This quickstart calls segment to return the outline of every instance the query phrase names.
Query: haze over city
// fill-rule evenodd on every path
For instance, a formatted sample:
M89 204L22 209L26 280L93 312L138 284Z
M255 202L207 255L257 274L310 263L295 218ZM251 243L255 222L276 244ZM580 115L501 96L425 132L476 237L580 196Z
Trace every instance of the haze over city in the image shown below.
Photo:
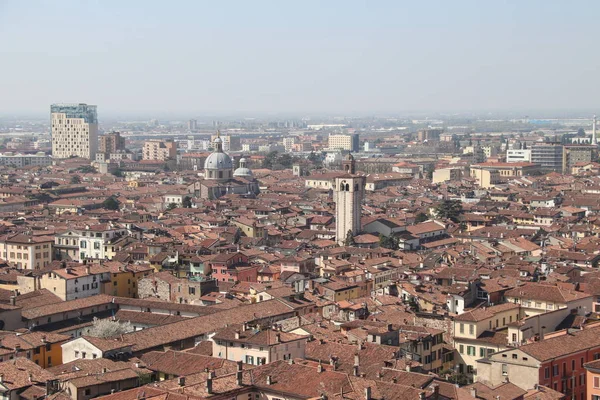
M327 1L282 2L278 1L91 1L29 2L0 0L0 92L0 115L45 115L49 103L82 101L100 105L103 117L124 116L269 115L338 114L352 115L424 112L510 112L551 111L560 115L593 109L600 87L597 73L600 61L597 45L597 17L600 13L599 1L514 1L492 2L470 1Z

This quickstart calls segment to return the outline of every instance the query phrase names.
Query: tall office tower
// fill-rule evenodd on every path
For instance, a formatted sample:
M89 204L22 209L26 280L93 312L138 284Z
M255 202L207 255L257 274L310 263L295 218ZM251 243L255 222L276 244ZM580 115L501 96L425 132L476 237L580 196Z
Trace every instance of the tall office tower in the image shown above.
M121 137L120 132L111 132L104 135L99 136L99 142L98 153L115 153L122 150L125 150L125 138Z
M52 155L56 158L68 158L72 156L76 156L93 160L98 148L98 133L97 110L96 105L78 104L55 104L51 105L51 121Z
M341 177L335 178L334 191L334 198L336 205L336 239L339 244L343 245L348 235L348 231L353 236L358 234L361 229L361 218L362 202L365 184L365 177L351 174L347 174ZM356 168L350 163L348 169L352 171Z
M188 122L188 130L193 131L197 130L197 120L193 119L190 119Z

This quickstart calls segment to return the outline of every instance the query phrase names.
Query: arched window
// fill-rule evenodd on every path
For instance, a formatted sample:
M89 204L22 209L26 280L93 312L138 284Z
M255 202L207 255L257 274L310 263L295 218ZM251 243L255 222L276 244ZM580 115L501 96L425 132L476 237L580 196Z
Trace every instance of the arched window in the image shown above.
M350 191L350 187L349 184L346 184L345 187L345 191Z
M219 179L223 178L223 171L218 171L218 177Z

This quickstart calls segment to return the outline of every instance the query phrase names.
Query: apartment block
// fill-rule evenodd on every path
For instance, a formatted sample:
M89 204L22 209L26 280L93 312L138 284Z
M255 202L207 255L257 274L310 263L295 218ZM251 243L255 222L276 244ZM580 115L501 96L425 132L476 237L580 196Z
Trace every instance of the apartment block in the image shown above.
M163 161L172 160L176 159L177 153L177 147L176 143L172 140L149 140L144 143L143 152L143 160Z
M98 148L98 132L97 109L95 105L79 104L53 104L51 107L51 124L52 146L52 154L54 158L68 158L73 156L85 158L93 160Z

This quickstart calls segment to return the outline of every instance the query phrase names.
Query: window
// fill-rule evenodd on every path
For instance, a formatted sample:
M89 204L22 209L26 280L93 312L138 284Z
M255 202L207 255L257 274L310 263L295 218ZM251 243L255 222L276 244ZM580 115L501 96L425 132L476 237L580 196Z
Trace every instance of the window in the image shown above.
M549 379L550 378L550 374L549 367L546 367L544 371L544 377L545 379Z
M462 323L460 323L460 332L461 334L464 333L464 324Z
M503 376L507 376L508 375L508 371L507 364L502 364L502 374Z
M514 333L512 335L512 342L517 342L517 335L518 334Z
M474 346L467 346L467 355L474 356L476 355L476 347Z
M512 359L518 359L518 355L516 354L512 354Z
M553 365L553 376L558 376L559 374L558 367L559 369L558 365Z
M480 357L485 357L486 355L486 349L482 347L480 349Z
M469 324L469 333L470 335L474 335L474 324Z
M464 347L461 343L461 345L459 345L459 352L460 354L464 354Z

